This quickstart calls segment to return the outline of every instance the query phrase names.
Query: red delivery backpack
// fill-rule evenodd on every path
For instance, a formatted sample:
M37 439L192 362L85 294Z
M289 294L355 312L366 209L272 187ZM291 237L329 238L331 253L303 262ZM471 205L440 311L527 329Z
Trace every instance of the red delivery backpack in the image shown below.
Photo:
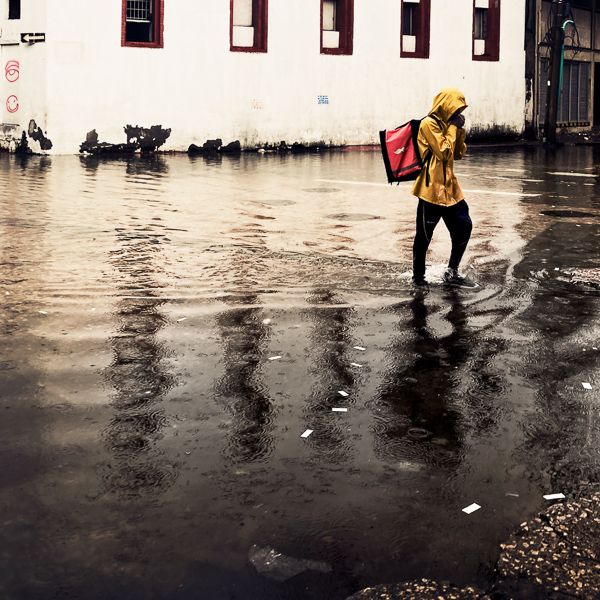
M381 149L387 176L388 183L415 180L424 168L427 169L426 185L429 186L429 174L428 170L432 155L429 151L424 158L420 156L417 140L420 125L423 119L414 119L395 129L380 131ZM438 119L429 114L428 116L440 123Z

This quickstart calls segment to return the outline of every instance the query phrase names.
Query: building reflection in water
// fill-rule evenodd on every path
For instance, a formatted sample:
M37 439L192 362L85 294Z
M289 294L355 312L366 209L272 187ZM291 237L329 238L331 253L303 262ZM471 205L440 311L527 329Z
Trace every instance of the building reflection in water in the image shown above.
M219 403L224 404L232 417L228 435L227 457L235 463L248 463L258 461L265 458L271 453L273 444L273 404L261 379L261 366L265 361L270 328L265 322L263 310L258 304L260 298L254 293L230 294L222 300L230 307L216 316L216 324L219 331L223 347L224 374L215 387Z
M465 326L466 313L458 295L451 293L448 297L452 306L444 319L451 325L451 332L444 336L437 336L428 322L430 309L421 294L416 295L408 305L410 315L408 323L404 320L407 307L405 303L395 305L390 308L398 317L398 335L387 350L389 366L371 406L375 416L374 435L375 453L383 460L447 468L457 466L461 457L461 439L457 428L459 416L452 406L452 395L459 382L461 369L469 359L471 346Z
M116 232L117 248L111 252L110 260L117 289L122 297L115 306L116 332L110 339L114 359L104 374L115 391L110 400L115 415L102 433L113 459L104 469L104 482L109 492L116 493L122 498L133 498L163 491L175 481L177 474L176 466L163 457L158 443L167 424L163 402L168 392L176 384L165 361L168 351L156 337L167 321L160 309L167 301L157 296L163 284L157 283L157 274L165 274L160 262L164 237L156 232L142 191L139 201L139 216L135 207L131 207L130 220ZM161 168L150 169L146 161L140 166L138 158L128 161L126 174L135 177L140 169L147 178L152 173L160 175Z
M311 351L314 366L313 371L317 380L303 410L305 427L315 430L310 439L311 448L325 459L337 463L344 462L352 457L351 435L341 413L333 412L333 408L345 408L356 404L352 393L355 385L355 379L352 372L351 361L346 355L346 351L353 345L350 333L350 320L354 309L348 306L342 298L330 290L312 290L307 301L312 305L306 312L312 324L310 338L312 342ZM348 396L340 395L340 391L345 392Z

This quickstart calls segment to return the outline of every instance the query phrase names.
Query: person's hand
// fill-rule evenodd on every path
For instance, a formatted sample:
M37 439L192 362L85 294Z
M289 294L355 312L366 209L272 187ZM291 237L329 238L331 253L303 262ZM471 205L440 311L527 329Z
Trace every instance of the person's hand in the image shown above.
M455 125L458 129L463 129L465 124L465 117L461 114L454 114L449 121L450 126L451 125Z

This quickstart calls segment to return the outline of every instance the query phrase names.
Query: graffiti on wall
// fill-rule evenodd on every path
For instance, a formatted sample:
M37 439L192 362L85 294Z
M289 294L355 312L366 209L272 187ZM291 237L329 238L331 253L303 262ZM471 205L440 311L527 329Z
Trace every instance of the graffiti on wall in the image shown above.
M18 91L18 86L17 82L20 76L20 65L18 60L8 60L5 65L5 77L8 84L6 102L5 101L6 110L10 116L14 114L19 110L19 100L17 95Z
M9 60L5 66L5 75L7 80L11 83L16 82L19 78L19 62L15 60Z
M13 95L12 95L7 98L6 105L7 111L12 114L17 112L19 107L18 100L17 96Z

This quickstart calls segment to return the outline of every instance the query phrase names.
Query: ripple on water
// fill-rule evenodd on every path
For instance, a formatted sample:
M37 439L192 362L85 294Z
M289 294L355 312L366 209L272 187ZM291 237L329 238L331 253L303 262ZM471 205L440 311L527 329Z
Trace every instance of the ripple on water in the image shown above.
M326 215L326 219L327 218L335 220L350 221L358 221L375 220L383 218L377 215L358 213L341 213L337 214Z
M279 207L280 206L288 206L296 204L296 202L291 200L285 199L275 199L273 200L255 200L251 201L252 203L262 205L275 206Z

